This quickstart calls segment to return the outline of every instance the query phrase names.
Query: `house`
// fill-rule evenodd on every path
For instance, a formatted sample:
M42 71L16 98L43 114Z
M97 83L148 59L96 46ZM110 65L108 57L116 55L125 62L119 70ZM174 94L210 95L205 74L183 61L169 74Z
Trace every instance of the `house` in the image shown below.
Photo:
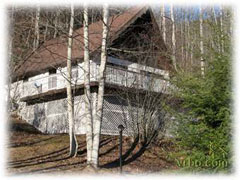
M163 89L168 85L169 73L171 65L166 55L166 47L162 39L160 31L150 8L146 7L135 7L129 9L122 14L113 16L109 19L110 25L108 43L108 60L106 70L104 105L102 124L102 134L118 134L118 124L124 124L125 128L124 133L129 135L132 131L128 109L128 104L122 100L118 98L118 92L129 91L133 93L137 91L145 92L150 91L157 93L166 93ZM66 79L67 37L63 35L43 43L21 66L14 74L12 95L18 98L20 107L19 114L28 122L44 133L68 133L67 109L66 92ZM73 37L72 56L73 67L72 72L73 80L72 78L75 111L74 114L76 134L85 134L84 103L84 78L83 69L84 65L83 60L83 28L74 31ZM100 54L102 31L102 21L89 24L90 63L91 95L96 98L98 83L98 72L100 61Z

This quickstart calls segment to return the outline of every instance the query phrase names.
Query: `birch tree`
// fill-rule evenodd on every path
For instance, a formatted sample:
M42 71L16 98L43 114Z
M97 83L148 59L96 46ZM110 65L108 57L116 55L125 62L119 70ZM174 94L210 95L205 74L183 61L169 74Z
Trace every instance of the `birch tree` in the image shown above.
M106 67L107 57L107 45L108 29L108 25L109 11L108 4L105 4L103 7L103 27L102 38L101 57L101 62L99 70L99 82L98 91L97 104L97 108L96 112L94 116L93 133L93 140L92 159L93 165L94 167L98 167L98 166L99 160L98 162L99 154L99 145L101 129L100 130L102 116L103 108L104 89L105 79L105 75L104 77Z
M67 62L67 93L68 113L69 127L70 145L70 154L69 152L70 157L75 156L76 156L77 152L78 146L76 138L74 131L74 108L73 101L71 84L72 74L72 65L71 67L72 59L72 37L73 33L74 17L74 8L72 4L71 5L71 14L69 30L68 43Z
M33 48L34 49L38 48L39 44L40 35L38 34L40 34L39 31L39 27L40 13L40 7L38 4L36 12L35 27L35 34Z
M216 13L215 12L214 5L211 9L213 14L213 17L216 27L218 23L217 22Z
M221 5L220 6L219 10L220 12L220 36L221 34L220 40L221 38L220 46L221 48L220 49L223 54L224 50L224 46L223 31L223 9Z
M180 9L181 13L181 19L180 28L181 34L180 32L181 36L181 43L182 41L181 50L181 59L183 66L184 64L184 42L185 38L184 35L185 35L183 26L186 25L183 23L185 23L183 19L184 19L183 16L183 8Z
M187 31L186 34L185 42L187 47L186 56L185 54L186 58L186 61L188 61L189 57L189 53L190 45L189 41L190 37L190 32L189 23L189 19L190 13L189 13L185 11L185 23L186 27L185 30ZM189 67L188 65L187 67Z
M89 44L88 25L88 8L86 4L84 7L84 51L84 82L85 106L85 110L86 132L87 152L87 163L91 165L92 163L92 159L93 133L93 124L91 106L91 101L90 82L90 69L89 50Z
M13 54L12 55L13 46L12 48L13 44L14 28L14 6L12 6L10 12L10 18L9 18L10 20L8 25L10 30L9 33L9 37L8 35L9 39L8 54L8 72L10 75L7 80L8 80L7 82L8 86L7 90L8 94L7 99L8 97L7 102L8 102L7 105L7 110L10 111L11 107L12 100L11 97L11 87L12 77L11 79L12 74L13 62L12 58Z
M44 41L46 41L48 33L49 20L47 19L46 18L46 22L44 34ZM47 10L46 12L46 16L50 15L49 14Z
M170 13L172 25L172 59L173 65L176 71L177 68L176 61L176 45L175 30L175 22L174 17L173 6L171 3L170 9Z
M161 8L161 12L162 24L161 22L162 28L162 32L164 43L166 43L166 23L165 12L165 8L163 4Z
M57 26L58 28L59 20L59 13L60 15L59 11L61 11L57 9L56 15L55 18L54 22L55 20L54 25L54 33L53 38L56 38L57 36L58 30Z
M203 77L205 73L205 62L203 56L204 51L203 48L203 19L202 8L200 5L199 10L199 20L200 36L200 59L201 73Z

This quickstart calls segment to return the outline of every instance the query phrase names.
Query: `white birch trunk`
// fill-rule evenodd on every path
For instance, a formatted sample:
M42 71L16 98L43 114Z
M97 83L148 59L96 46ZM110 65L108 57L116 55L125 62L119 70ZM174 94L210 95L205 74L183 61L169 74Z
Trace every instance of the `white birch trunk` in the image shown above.
M214 6L210 9L212 9L213 17L215 24L215 25L219 24L217 22L216 14L215 11Z
M39 32L39 27L40 13L40 7L38 4L36 13L35 26L35 33L34 42L33 46L34 50L38 48L39 44L39 37L40 39Z
M180 24L180 28L181 34L180 32L181 36L181 42L182 40L181 45L182 43L181 48L181 58L183 66L184 64L184 38L183 27L183 23L184 23L182 18L182 22Z
M108 6L106 3L103 7L103 29L102 38L101 57L101 62L99 70L99 84L98 91L97 106L96 113L94 116L94 126L93 131L94 129L93 136L93 145L92 158L93 166L97 168L98 167L99 149L99 145L101 129L101 122L103 109L104 91L104 86L105 80L104 76L106 67L107 57L107 45L108 27L108 23L109 11Z
M221 39L221 43L220 48L221 46L221 52L224 52L224 46L223 31L223 9L221 5L219 10L220 12L220 29Z
M216 14L214 7L214 6L210 9L212 10L214 22L216 27L218 26L218 24ZM219 36L218 38L217 36L218 46L217 46L219 53L221 51L220 40ZM216 47L214 45L214 42L212 42L212 47ZM215 39L211 40L214 41L214 40Z
M161 14L162 20L162 24L161 22L162 26L162 32L164 43L166 43L166 23L165 12L165 8L163 4L162 7Z
M84 9L84 53L84 77L85 103L85 112L86 132L87 152L87 164L92 164L92 159L93 133L93 124L91 106L91 101L90 82L90 68L89 49L89 44L88 25L88 8L85 4Z
M191 37L189 36L190 41L189 45L190 43L190 67L192 73L193 59L193 48L194 42L193 44L194 39L194 35L195 34L191 33ZM190 29L190 22L192 22L192 12L188 12L190 13L189 18L189 31L190 31L193 31L193 29L191 26L191 30Z
M190 32L189 25L190 27L189 23L189 19L188 16L189 18L189 13L185 12L186 14L185 18L185 22L187 34L185 38L185 42L187 47L185 58L186 56L186 62L188 62L189 58L189 53L190 45L189 41L190 43ZM187 67L189 68L189 64Z
M47 18L47 20L44 34L44 41L46 41L48 33L48 25L49 23Z
M59 10L57 10L55 20L54 29L54 33L53 37L56 38L57 36L58 30L57 26L58 28L59 20L59 16L58 18L59 14Z
M10 30L8 35L9 39L8 56L8 72L9 74L7 84L8 82L8 87L7 91L8 89L7 102L7 111L10 112L10 106L12 102L11 101L11 92L12 72L15 72L13 71L12 70L12 66L13 68L12 61L13 63L12 58L12 51L14 32L14 20L13 16L14 12L14 6L12 6L11 9L11 14L9 24L8 26L9 30Z
M172 25L172 59L173 65L175 69L176 70L177 70L176 57L176 45L175 30L175 22L174 18L173 5L171 5L170 10Z
M72 39L74 20L74 9L72 4L71 6L71 15L69 32L68 43L68 48L67 57L68 55L67 62L67 93L68 113L69 127L70 145L70 152L69 154L72 158L72 156L76 156L77 152L78 146L76 138L74 131L74 107L73 101L71 84L72 74L72 69L71 65L72 59Z
M203 77L205 73L205 62L203 56L204 52L203 45L203 19L202 8L200 5L199 10L199 16L200 28L199 26L200 30L200 62L201 60L200 64L201 68L201 73Z

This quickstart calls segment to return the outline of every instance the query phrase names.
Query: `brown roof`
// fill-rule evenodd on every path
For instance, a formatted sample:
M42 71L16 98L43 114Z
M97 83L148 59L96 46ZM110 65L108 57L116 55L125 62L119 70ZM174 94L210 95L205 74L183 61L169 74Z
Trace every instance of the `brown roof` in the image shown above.
M15 77L12 79L21 79L25 76L31 76L42 73L42 72L46 71L50 68L61 66L66 66L67 52L67 43L66 36L63 35L51 40L47 41L40 46L38 50L33 53L20 67L15 73ZM119 15L112 16L109 20L110 26L110 32L109 36L110 42L117 38L119 34L123 31L140 16L145 13L148 8L144 7L135 7L130 9ZM95 51L101 47L102 27L102 21L99 21L89 25L89 48L91 53L95 52ZM77 60L82 59L84 55L83 46L83 28L74 31L73 35L72 58L73 60Z

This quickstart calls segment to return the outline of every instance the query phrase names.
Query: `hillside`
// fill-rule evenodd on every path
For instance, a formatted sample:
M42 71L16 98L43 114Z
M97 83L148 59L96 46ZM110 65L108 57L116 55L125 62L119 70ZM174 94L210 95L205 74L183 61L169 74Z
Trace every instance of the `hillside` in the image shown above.
M12 115L11 118L10 137L10 141L8 149L9 153L8 165L7 169L9 174L21 174L44 173L55 173L61 171L61 173L85 173L94 172L86 168L86 148L85 135L78 135L77 137L79 145L78 155L74 158L68 158L69 144L69 136L66 134L50 135L42 134L33 127L22 120L16 115ZM141 148L132 143L130 139L125 137L123 145L123 152L125 159L123 170L126 173L134 174L139 173L155 173L166 170L172 170L177 168L174 162L168 160L167 153L170 149L171 146L166 142L162 142L161 145L153 145L146 149ZM100 165L101 169L97 172L93 173L119 173L119 164L118 159L119 155L118 148L118 136L102 136L100 146Z

